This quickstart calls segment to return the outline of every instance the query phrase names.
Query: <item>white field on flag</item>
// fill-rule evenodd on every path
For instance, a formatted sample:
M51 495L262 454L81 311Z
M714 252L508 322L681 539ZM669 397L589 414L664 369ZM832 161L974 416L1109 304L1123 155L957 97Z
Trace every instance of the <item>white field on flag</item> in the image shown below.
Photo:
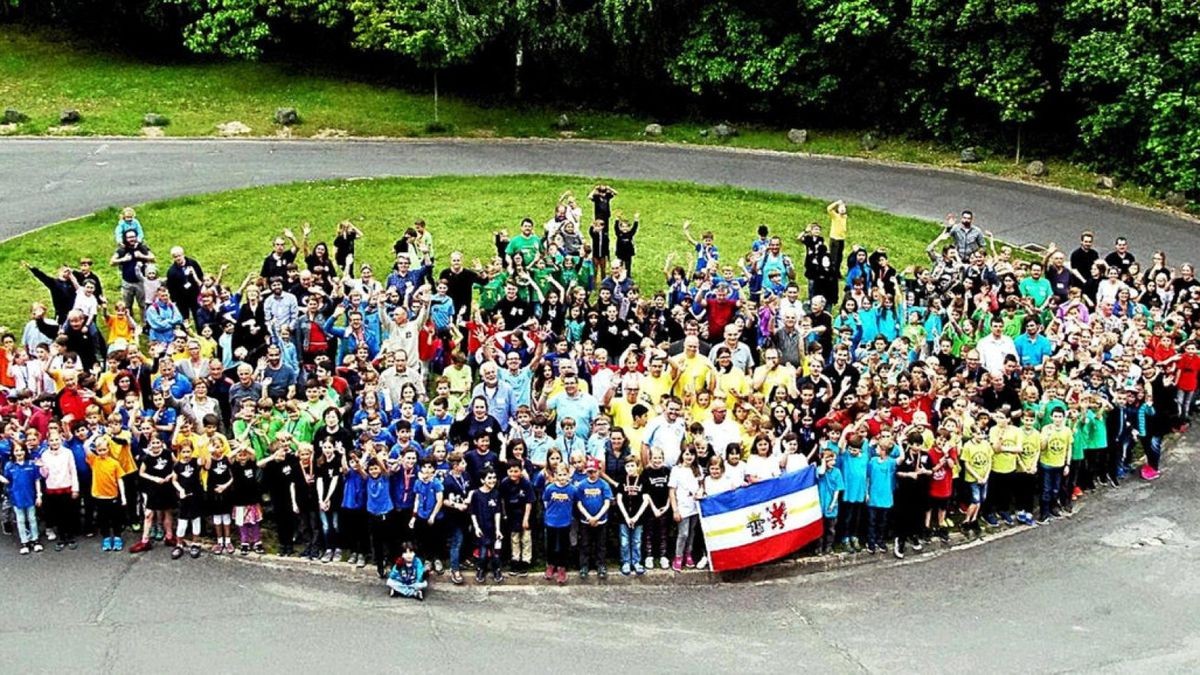
M702 504L701 526L709 553L714 562L723 561L724 565L713 564L715 571L745 567L786 555L814 539L810 536L798 538L796 532L821 521L822 516L814 466L779 477L718 495ZM793 546L779 539L794 540Z

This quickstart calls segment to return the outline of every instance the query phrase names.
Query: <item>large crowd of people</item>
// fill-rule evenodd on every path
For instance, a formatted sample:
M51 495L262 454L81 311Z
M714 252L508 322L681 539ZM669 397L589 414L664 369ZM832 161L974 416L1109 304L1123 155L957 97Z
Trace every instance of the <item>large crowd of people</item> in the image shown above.
M634 267L655 278L662 260L644 261L635 241L641 223L614 210L617 190L599 184L582 200L564 193L543 225L525 217L515 234L494 232L495 256L471 265L420 220L392 244L343 221L329 243L284 229L257 270L234 285L223 261L173 245L166 227L142 226L131 208L121 213L103 274L91 257L47 271L21 262L48 289L50 304L34 303L24 329L0 336L0 440L5 526L22 554L78 549L144 552L163 542L173 559L268 552L375 569L394 594L422 599L431 575L463 584L463 570L473 567L478 584L545 565L545 580L565 584L569 570L604 578L612 561L624 575L707 566L698 505L707 497L814 465L825 529L815 554L837 549L903 556L959 529L971 537L1000 526L1048 524L1088 491L1161 476L1164 437L1185 427L1197 390L1200 287L1191 264L1171 265L1161 250L1139 261L1123 236L1105 253L1085 231L1071 253L1052 245L1040 260L998 245L967 210L951 217L925 251L929 262L900 270L871 242L871 232L851 232L845 203L829 204L827 235L818 223L736 241L681 227L689 247L667 254L660 284L634 284ZM393 267L378 272L355 255L362 246L392 247Z

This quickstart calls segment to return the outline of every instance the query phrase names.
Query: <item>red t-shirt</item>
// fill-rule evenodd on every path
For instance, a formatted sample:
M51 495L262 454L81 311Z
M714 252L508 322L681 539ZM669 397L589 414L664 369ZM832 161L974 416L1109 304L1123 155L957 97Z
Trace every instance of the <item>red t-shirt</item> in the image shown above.
M948 454L951 464L958 462L958 450L952 447L945 450L935 444L929 451L930 462L934 467L930 482L930 497L940 499L946 499L952 496L953 480L953 471L951 466L937 467L938 463Z
M710 340L718 340L723 337L723 328L731 321L737 306L737 301L730 299L721 300L716 298L712 298L707 301L706 308L709 331L708 335Z
M1180 391L1187 392L1192 392L1197 390L1198 378L1198 373L1200 373L1200 355L1191 355L1184 353L1176 364L1178 375L1177 386Z

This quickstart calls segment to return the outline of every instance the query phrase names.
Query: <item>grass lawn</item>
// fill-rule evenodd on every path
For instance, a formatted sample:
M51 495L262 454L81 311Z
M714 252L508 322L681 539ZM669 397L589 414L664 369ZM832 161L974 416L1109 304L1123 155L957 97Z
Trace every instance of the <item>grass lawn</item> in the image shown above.
M332 241L336 223L348 218L361 228L365 236L358 248L358 260L372 263L381 272L390 268L392 243L415 218L425 218L432 232L440 271L453 248L483 260L494 254L491 232L504 227L514 234L522 217L529 215L540 225L551 217L558 196L569 189L582 199L595 181L582 177L525 175L501 177L444 177L321 182L254 188L139 205L137 215L162 266L169 264L168 247L180 244L212 274L222 262L231 265L226 280L235 287L248 272L257 272L274 236L287 226L298 232L305 221L313 224L312 243ZM725 260L733 260L747 249L759 224L764 223L784 239L784 249L802 267L803 248L794 238L807 222L818 221L827 229L825 203L809 198L681 183L619 181L613 210L628 217L640 212L643 220L635 241L634 279L645 289L662 288L661 268L668 252L675 251L683 266L692 250L681 234L681 221L691 219L694 236L712 229ZM35 300L50 301L44 286L18 266L22 259L53 273L59 264L76 264L81 255L93 256L109 294L119 287L116 270L105 263L115 247L112 235L120 204L91 216L49 227L5 242L0 248L0 323L17 330L28 318L28 305ZM939 231L933 223L850 206L852 240L887 247L898 268L921 261L925 244Z
M436 136L492 137L559 137L552 125L564 110L533 106L486 107L457 97L441 97L440 118L447 128L432 134L427 128L433 108L431 95L347 80L336 75L307 73L284 64L225 62L155 64L131 60L120 55L86 50L53 35L0 25L0 108L13 107L29 116L29 121L9 129L8 133L44 135L59 124L59 113L66 108L79 108L83 122L63 134L140 136L143 116L153 111L171 119L164 132L168 136L216 135L216 124L236 120L248 125L255 136L273 136L281 130L273 121L274 110L284 106L297 107L303 121L291 131L295 137L317 136L325 129L336 129L353 136L419 137ZM724 141L700 134L711 125L701 121L667 124L661 137L645 138L644 128L655 119L608 113L567 110L575 128L568 134L580 138L708 144L893 160L954 167L1031 180L1009 157L986 157L978 164L960 165L957 149L901 138L883 138L870 153L860 148L860 131L810 129L806 145L792 145L783 130L739 125L740 135ZM1095 193L1096 174L1056 158L1028 157L1046 161L1050 175L1037 181ZM1160 204L1145 188L1122 184L1108 194L1140 204Z

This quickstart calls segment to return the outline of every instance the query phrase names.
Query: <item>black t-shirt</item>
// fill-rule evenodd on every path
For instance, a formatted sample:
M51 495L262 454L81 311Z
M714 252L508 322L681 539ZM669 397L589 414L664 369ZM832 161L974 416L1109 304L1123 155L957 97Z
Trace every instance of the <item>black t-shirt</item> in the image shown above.
M260 271L260 276L267 279L275 277L286 278L288 265L294 263L296 258L296 251L288 250L276 256L273 252L265 258Z
M504 326L506 330L512 330L522 326L525 322L534 317L533 306L528 302L520 299L512 300L503 297L494 307L492 311L500 313L504 320Z
M473 285L486 282L480 275L473 270L465 267L457 273L448 268L441 271L439 278L446 281L448 286L448 292L456 312L465 307L469 309L472 304Z
M928 495L930 475L926 474L916 477L897 476L897 490L901 499L917 499ZM915 457L906 451L899 459L897 463L897 473L913 473L919 468L932 469L932 464L927 453L922 452Z
M230 490L232 494L232 504L236 506L248 506L261 503L261 490L257 480L257 467L252 461L245 464L234 462L230 467L233 478L233 484Z
M495 539L495 517L501 508L501 501L497 490L493 489L489 492L478 490L474 491L470 497L469 513L476 518L486 539Z
M645 468L640 477L645 493L649 495L654 506L660 509L665 507L669 502L669 490L668 486L670 475L670 468L663 466L658 468L650 467Z
M294 455L289 454L281 461L273 461L266 464L262 469L262 477L264 485L272 500L277 506L282 504L289 509L291 501L290 490L292 485L296 485L298 493L302 486L301 470L298 458Z
M344 482L341 478L342 460L340 455L335 455L332 459L325 461L322 455L318 457L315 473L316 479L323 487L324 491L317 494L318 501L327 497L332 510L341 506ZM336 485L331 492L329 487L336 479Z
M176 482L183 490L188 497L199 496L203 490L201 479L201 472L198 461L194 459L187 462L176 462L173 469L176 477Z
M646 490L642 476L638 476L635 480L631 481L627 478L623 480L620 486L616 491L616 498L629 516L634 516L641 507Z
M594 218L605 221L605 234L607 234L607 226L611 216L611 200L615 197L611 193L605 192L598 192L590 197L594 205Z

